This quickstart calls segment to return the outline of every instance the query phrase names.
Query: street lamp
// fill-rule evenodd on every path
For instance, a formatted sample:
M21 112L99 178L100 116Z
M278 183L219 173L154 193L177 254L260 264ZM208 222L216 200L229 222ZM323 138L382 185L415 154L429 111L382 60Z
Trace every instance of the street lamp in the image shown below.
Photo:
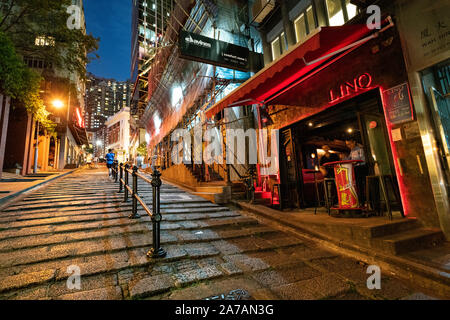
M61 100L57 99L53 101L52 104L55 108L60 109L64 106L64 104Z

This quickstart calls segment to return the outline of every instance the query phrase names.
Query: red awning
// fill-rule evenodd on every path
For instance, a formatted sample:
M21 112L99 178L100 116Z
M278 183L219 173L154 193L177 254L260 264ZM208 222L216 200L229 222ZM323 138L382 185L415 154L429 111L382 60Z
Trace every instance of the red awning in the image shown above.
M222 110L227 107L238 106L269 102L272 97L285 88L297 80L303 77L336 56L339 53L344 53L343 49L368 35L370 32L366 25L345 25L337 27L323 27L319 29L304 42L296 45L284 54L277 60L267 66L224 98L206 110L205 109L206 117L210 118Z

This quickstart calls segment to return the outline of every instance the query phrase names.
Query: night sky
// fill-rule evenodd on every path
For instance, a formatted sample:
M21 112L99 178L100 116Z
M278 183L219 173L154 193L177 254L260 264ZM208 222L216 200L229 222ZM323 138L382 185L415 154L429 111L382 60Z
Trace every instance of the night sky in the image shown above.
M88 65L88 71L98 76L108 78L113 78L120 81L124 81L130 79L130 59L131 37L131 0L85 0L84 3L87 33L100 38L100 46L97 52L101 57Z

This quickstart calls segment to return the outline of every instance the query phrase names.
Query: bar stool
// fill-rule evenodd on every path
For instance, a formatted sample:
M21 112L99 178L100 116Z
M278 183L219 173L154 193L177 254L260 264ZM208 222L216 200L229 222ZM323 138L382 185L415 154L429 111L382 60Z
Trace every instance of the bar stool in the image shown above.
M335 181L335 179L333 178L324 178L324 184L323 182L324 187L325 203L326 208L329 216L331 212L331 208L334 202L334 197L335 199L333 192L330 190L334 190L331 188L336 188Z
M394 184L393 177L389 175L373 175L366 177L366 198L368 209L370 204L371 210L377 210L379 215L381 215L383 211L382 201L385 203L388 214L390 220L392 220L392 211L391 204L392 204L387 192L387 186L386 182L389 183L394 193L396 203L401 203L400 195ZM381 189L381 194L378 198L378 203L376 203L372 196L375 191L378 193L379 189ZM373 184L371 182L375 180L376 184L375 190L372 189ZM403 217L405 216L401 208L401 213Z
M322 202L320 198L319 187L318 188L319 183L322 183L324 182L322 181L319 182L317 179L317 174L321 172L319 171L313 171L314 182L315 200L316 200L315 203L314 214L318 213L317 212L317 208L321 205L321 201Z

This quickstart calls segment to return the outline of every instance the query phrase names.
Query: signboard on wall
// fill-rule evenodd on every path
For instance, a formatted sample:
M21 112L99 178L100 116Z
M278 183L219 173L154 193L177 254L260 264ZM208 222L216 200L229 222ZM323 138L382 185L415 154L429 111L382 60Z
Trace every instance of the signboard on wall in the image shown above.
M402 84L384 91L383 92L384 103L388 118L391 124L396 124L414 120L412 104L410 98L408 85L406 82Z
M449 57L450 47L450 2L447 0L400 0L397 7L398 13L399 27L407 53L407 62L412 70L419 70L434 64Z
M248 48L217 40L193 33L182 30L180 33L179 41L180 55L183 58L232 69L247 71L250 69L250 52Z

